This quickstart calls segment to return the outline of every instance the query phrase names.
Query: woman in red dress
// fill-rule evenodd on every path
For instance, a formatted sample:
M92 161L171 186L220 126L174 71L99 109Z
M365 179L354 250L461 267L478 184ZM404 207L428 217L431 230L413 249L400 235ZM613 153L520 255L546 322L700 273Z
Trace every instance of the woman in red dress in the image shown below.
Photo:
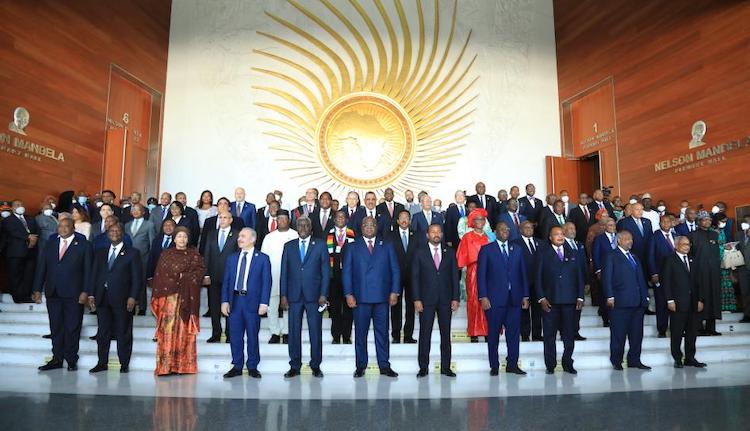
M167 248L161 253L152 284L152 298L151 307L157 321L156 333L158 341L155 375L184 374L193 374L197 372L196 336L199 331L199 321L200 291L206 270L203 259L194 247L189 247L189 230L184 227L177 227L173 234L175 248Z
M467 332L473 343L478 342L478 336L488 336L486 316L480 305L477 288L477 272L476 274L478 255L481 247L490 241L483 229L486 222L487 212L483 209L479 208L474 210L468 215L467 224L473 229L466 233L461 240L457 253L458 267L466 269L466 285L468 325Z

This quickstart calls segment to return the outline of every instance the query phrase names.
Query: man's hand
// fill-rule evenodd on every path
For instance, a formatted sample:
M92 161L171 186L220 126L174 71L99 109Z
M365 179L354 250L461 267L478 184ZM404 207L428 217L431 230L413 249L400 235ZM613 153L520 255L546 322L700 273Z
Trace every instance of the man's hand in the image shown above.
M85 292L81 292L81 293L79 296L78 304L85 305L87 302L88 298L88 294ZM41 298L40 299L41 301Z
M653 274L650 279L652 285L656 285L659 284L659 275L657 274Z
M211 280L210 276L204 276L203 280L203 284L204 286L208 286L211 285Z
M698 304L697 310L698 312L702 312L704 309L704 305L703 301L699 301Z
M397 304L398 302L398 295L394 293L391 293L390 295L389 302L390 306L393 306Z
M424 309L422 301L418 300L413 302L415 303L414 304L415 312L420 313L421 313L425 310Z
M221 313L226 317L228 317L230 313L230 304L227 302L225 302L221 304Z
M38 235L34 234L30 234L28 238L28 248L33 248L37 245L38 241Z
M258 310L258 314L261 315L266 314L268 311L268 305L266 304L260 304Z
M451 309L454 313L455 312L458 310L459 306L459 301L451 301Z
M529 308L529 299L526 297L522 299L522 309L526 310L527 309Z
M669 311L672 312L676 312L676 303L674 302L668 302L667 306Z
M347 306L350 308L355 308L357 307L357 303L355 297L352 295L348 295L346 298Z
M484 297L485 298L480 298L480 301L482 309L485 311L489 310L491 308L491 304L488 298Z
M546 298L542 298L539 303L541 303L540 304L542 311L546 312L550 312L551 308L551 304L550 303Z
M607 306L609 309L613 309L615 304L615 300L614 298L611 298L607 299Z
M321 295L318 300L319 307L320 306L324 306L327 302L327 298L325 296Z
M283 310L288 310L289 306L288 301L286 296L281 296L280 299L280 308Z
M127 311L129 312L133 312L134 309L136 304L137 303L135 299L131 297L130 296L127 300Z
M96 310L96 306L95 297L93 296L89 296L88 299L88 306L90 310L92 312Z
M584 301L579 299L576 302L576 310L580 311L583 307L584 305Z
M33 293L31 298L34 303L39 304L42 302L42 294L40 290L39 292L35 292Z

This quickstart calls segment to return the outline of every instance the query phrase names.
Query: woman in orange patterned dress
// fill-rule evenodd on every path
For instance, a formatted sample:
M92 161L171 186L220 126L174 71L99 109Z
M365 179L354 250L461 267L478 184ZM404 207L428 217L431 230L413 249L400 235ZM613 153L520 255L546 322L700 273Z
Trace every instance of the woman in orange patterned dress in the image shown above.
M467 314L468 320L467 333L471 338L471 342L476 343L479 336L487 337L488 333L486 316L480 305L477 288L477 275L476 271L478 256L481 247L489 242L488 237L484 231L484 226L486 222L487 213L484 209L478 208L470 212L467 219L467 224L473 229L466 233L461 240L457 253L458 266L466 269L466 280Z
M193 374L197 372L196 336L199 331L199 320L200 290L206 271L203 259L194 247L189 247L189 230L184 227L177 227L173 234L175 247L164 250L159 258L152 285L152 299L151 306L157 322L156 337L158 339L155 375L184 374Z

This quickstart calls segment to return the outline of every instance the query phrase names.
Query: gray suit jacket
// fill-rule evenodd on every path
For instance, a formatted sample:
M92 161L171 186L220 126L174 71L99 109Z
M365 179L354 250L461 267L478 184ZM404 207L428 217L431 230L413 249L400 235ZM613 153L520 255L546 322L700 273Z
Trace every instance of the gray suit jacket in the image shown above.
M155 235L153 224L150 220L143 219L143 220L138 230L135 234L132 233L133 221L128 222L125 226L125 233L131 236L134 248L140 251L142 260L144 263L148 261L148 257L151 245L154 241Z

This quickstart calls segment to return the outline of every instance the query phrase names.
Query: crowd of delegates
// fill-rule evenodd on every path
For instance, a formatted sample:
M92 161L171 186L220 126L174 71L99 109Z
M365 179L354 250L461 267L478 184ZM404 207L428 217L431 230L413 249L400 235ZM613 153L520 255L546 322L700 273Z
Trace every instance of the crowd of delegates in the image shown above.
M611 327L610 360L615 370L622 370L626 338L629 342L628 367L649 369L640 359L644 314L655 314L658 337L666 338L669 329L674 367L706 365L696 359L695 337L721 335L715 327L723 312L744 311L743 323L750 320L750 216L735 224L722 201L709 208L683 201L673 212L647 194L608 198L603 190L580 194L574 204L565 190L539 200L531 183L521 198L518 186L488 196L484 183L478 183L472 196L458 190L446 209L426 192L405 191L403 204L395 201L394 191L388 187L379 200L374 192L348 192L342 206L330 193L311 188L293 205L284 204L282 191L269 192L261 208L247 201L244 188L235 188L233 200L204 191L193 208L183 192L146 199L136 192L118 202L114 192L106 189L93 197L71 191L43 198L39 214L30 217L21 201L0 202L0 248L8 277L8 290L16 303L47 301L53 356L41 369L77 368L79 339L85 307L97 316L98 363L90 372L106 371L111 340L116 340L121 372L128 372L131 353L133 316L151 312L155 318L156 375L195 373L197 369L196 336L200 329L200 306L204 289L212 328L208 343L231 343L232 369L224 377L239 376L246 365L252 377L258 377L260 318L267 318L271 344L288 344L290 368L285 377L298 376L302 365L301 336L303 315L309 330L312 375L322 377L322 317L328 310L333 344L351 344L354 326L357 377L362 376L368 364L367 335L372 323L378 366L382 375L396 376L389 363L389 344L418 343L419 377L427 375L431 337L435 317L439 325L442 375L455 376L450 367L451 314L465 301L469 341L487 343L490 374L498 375L498 338L504 332L507 345L506 373L526 374L518 365L520 341L543 341L546 370L552 374L557 364L555 342L558 332L563 340L562 370L575 375L572 357L576 340L581 342L580 317L587 292L605 327ZM739 251L745 262L726 263ZM421 322L415 339L415 318Z

